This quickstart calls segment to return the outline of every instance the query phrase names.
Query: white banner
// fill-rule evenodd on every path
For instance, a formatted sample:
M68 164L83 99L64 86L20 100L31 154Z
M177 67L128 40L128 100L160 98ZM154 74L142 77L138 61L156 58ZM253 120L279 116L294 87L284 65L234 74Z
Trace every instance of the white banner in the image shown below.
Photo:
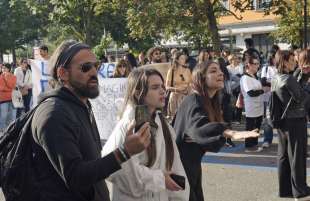
M123 108L123 102L126 89L127 78L106 78L106 79L99 75L98 77L99 81L100 96L94 100L90 100L92 104L93 110L100 135L100 139L107 140L111 133L112 133L113 129L117 122L117 118Z
M98 74L104 78L111 78L113 75L114 70L116 66L116 63L102 63L102 64L98 73Z
M31 59L28 60L31 66L32 74L33 90L32 88L33 94L33 101L32 107L34 107L37 103L37 99L40 93L41 93L47 90L48 88L48 81L50 78L50 74L48 66L48 61L46 60L30 60Z
M122 108L123 104L123 99L126 89L126 84L127 78L105 78L108 74L102 75L102 71L98 73L100 96L97 98L91 101L93 109L101 139L107 140L113 129L117 121L117 116ZM32 72L33 90L33 106L37 105L37 99L40 93L49 90L48 81L51 77L50 77L48 68L47 61L37 60L29 60L31 65ZM108 65L114 65L113 63Z

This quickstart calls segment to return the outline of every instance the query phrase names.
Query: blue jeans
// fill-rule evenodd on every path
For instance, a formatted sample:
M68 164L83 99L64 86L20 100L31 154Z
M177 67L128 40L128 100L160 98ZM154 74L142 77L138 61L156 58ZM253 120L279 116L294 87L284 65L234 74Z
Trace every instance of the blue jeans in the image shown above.
M23 112L25 113L29 111L30 109L30 104L32 96L32 89L28 89L28 94L24 96L23 95L24 108L17 108L16 117L17 118L21 116Z
M0 129L2 130L8 126L14 119L15 121L16 114L16 110L13 106L12 102L3 102L5 103L0 103Z
M262 126L264 137L264 138L263 142L267 142L271 144L273 139L273 127L272 127L270 122L269 115L267 114L269 111L268 105L269 106L268 102L264 102L264 117L263 121Z

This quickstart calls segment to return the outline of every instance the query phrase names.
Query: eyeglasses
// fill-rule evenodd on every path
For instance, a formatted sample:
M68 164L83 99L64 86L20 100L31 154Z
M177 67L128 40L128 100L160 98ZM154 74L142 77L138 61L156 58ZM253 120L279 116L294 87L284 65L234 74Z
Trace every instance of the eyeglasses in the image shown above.
M255 62L250 64L256 65L260 65L260 63L257 63Z
M161 55L161 53L159 52L154 52L153 56L154 55Z
M96 67L95 68L98 72L100 69L100 67L99 62L85 62L87 63L80 64L81 70L84 74L85 73L91 70L92 67Z
M121 66L118 67L120 68L126 68L126 66L125 65L121 65Z

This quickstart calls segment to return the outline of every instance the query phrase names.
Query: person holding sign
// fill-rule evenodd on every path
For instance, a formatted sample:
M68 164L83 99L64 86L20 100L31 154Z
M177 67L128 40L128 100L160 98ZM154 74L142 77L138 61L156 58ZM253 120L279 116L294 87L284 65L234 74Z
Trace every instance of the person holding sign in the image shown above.
M125 97L125 107L120 120L103 148L102 154L106 155L117 148L123 143L130 124L134 119L137 125L145 121L150 122L151 129L151 142L145 151L133 157L127 162L126 162L121 170L111 175L109 179L113 184L113 201L123 200L130 201L144 201L150 199L160 201L188 201L189 195L189 185L180 159L178 150L175 143L175 134L174 130L168 123L159 109L163 108L165 104L165 91L164 80L162 76L157 70L150 68L137 68L132 71L128 78L127 93Z

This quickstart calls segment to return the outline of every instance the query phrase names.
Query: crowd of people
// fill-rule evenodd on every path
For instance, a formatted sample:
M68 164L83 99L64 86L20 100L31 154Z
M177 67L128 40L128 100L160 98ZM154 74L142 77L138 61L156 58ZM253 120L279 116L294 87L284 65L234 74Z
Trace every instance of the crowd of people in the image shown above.
M310 108L308 94L310 71L310 48L296 51L282 50L275 44L272 48L266 63L251 39L245 39L247 48L243 55L232 54L228 51L216 52L211 49L201 49L196 59L190 56L187 49L172 49L168 53L157 47L149 49L146 56L142 51L136 59L130 52L116 62L113 78L128 78L123 110L113 132L102 147L96 123L89 100L99 96L99 90L97 74L100 66L88 45L74 41L65 41L55 51L49 62L52 74L53 89L40 97L39 106L33 118L31 127L34 140L34 160L37 167L37 177L41 187L40 198L46 200L109 200L109 192L103 179L107 179L113 183L112 200L203 201L202 174L201 161L206 152L217 152L224 146L235 146L232 140L244 139L245 152L258 152L271 146L273 138L273 130L277 129L279 139L278 158L279 197L291 197L297 200L310 200L310 190L306 181L307 131L307 120ZM13 120L30 109L32 90L31 70L27 59L22 58L17 68L13 70L9 64L1 65L0 84L0 133ZM139 129L134 129L135 109L138 105L145 105L152 118ZM142 65L170 63L165 76L155 68L143 68ZM20 91L24 107L16 108L12 95L14 90ZM232 123L241 124L244 111L245 131L236 131L232 129ZM265 139L261 145L257 142L261 129ZM174 175L182 176L184 186L174 179ZM109 61L103 58L102 62L110 62L115 60L109 56ZM46 51L47 46L42 46L42 52Z

